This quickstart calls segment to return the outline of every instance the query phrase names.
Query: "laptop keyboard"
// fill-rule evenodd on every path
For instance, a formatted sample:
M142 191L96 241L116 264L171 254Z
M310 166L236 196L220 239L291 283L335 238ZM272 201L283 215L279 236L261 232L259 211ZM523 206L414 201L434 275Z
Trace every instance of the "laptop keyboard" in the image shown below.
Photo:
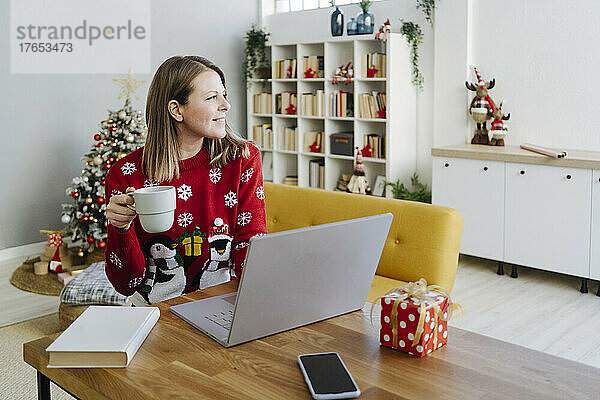
M206 315L205 318L228 330L230 329L233 316L233 310L224 311L209 315Z

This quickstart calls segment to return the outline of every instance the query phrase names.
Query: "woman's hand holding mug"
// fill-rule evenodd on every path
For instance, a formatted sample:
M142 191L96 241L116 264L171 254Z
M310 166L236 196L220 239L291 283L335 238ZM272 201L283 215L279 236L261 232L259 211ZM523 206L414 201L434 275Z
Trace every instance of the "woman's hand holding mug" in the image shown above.
M130 209L127 205L134 205L134 198L129 194L136 190L132 187L128 187L126 191L127 194L116 195L112 196L106 209L106 218L110 224L122 231L128 230L136 216L136 212Z

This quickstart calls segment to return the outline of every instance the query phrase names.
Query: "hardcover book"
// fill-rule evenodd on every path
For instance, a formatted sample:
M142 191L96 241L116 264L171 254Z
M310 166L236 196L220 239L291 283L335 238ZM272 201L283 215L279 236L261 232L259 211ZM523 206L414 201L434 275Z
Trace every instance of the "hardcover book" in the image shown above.
M49 368L63 368L126 367L138 350L160 317L160 310L156 307L91 306L90 305L46 350L49 354Z

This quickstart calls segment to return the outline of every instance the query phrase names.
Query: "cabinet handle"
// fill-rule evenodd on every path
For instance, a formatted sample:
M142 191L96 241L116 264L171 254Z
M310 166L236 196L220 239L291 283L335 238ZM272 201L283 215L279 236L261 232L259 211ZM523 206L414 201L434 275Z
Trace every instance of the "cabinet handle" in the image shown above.
M520 172L521 175L524 175L525 173L524 169L523 171L522 169Z
M569 174L567 175L566 176L567 179L571 179L571 175Z
M445 167L449 167L451 165L449 163L445 163L444 165Z
M486 167L483 168L484 171L487 171L488 169L487 165Z

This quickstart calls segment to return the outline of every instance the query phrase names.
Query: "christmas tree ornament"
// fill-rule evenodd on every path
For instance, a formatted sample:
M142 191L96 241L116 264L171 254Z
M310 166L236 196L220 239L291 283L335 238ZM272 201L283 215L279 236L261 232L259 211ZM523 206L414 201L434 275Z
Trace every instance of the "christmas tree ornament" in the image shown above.
M121 110L118 114L119 119L124 120L126 120L127 116L127 113L123 110Z
M104 197L100 196L97 198L97 202L101 204L105 203L104 202Z
M68 224L70 222L71 218L71 216L67 214L63 214L61 217L61 222L65 224Z
M113 79L121 88L118 98L121 99L124 95L128 101L133 93L136 99L140 99L136 92L141 85L147 81L143 81L134 79L133 75L130 69L125 79ZM139 115L142 112L138 112Z
M105 241L101 241L98 243L98 247L101 248L105 248L106 244L106 242Z
M70 195L75 199L76 199L80 196L78 192L74 191L76 192L74 192Z
M88 243L93 244L95 241L96 240L92 237L94 236L89 236L87 239Z
M98 156L94 157L94 161L93 159L95 165L102 165L103 161L102 157Z
M85 199L85 203L87 204L91 204L93 201L94 200L90 197L88 197Z
M79 257L84 257L84 253L83 250L80 249L77 254Z
M135 139L133 135L129 135L125 137L126 141L130 143L134 141Z
M98 141L102 138L101 137L100 134L95 134L94 137L95 140Z

